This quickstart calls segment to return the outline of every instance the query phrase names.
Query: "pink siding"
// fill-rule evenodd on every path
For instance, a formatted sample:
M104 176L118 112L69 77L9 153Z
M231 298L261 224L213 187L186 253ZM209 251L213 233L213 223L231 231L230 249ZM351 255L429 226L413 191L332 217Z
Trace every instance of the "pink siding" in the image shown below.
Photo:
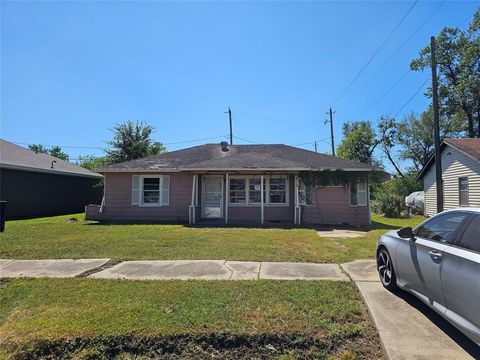
M355 207L349 206L349 193L347 187L317 187L315 193L315 205L303 207L302 212L302 223L321 224L339 224L362 225L369 225L369 206L361 206Z
M99 206L87 206L86 211L87 219L96 220L140 221L153 222L188 222L188 208L191 202L192 174L186 173L170 173L170 205L161 207L144 207L131 205L131 189L132 175L142 175L129 173L109 173L106 177L106 198L104 212L98 213ZM302 206L302 224L338 224L367 225L369 221L369 215L368 206L358 207L349 207L349 196L348 189L343 187L317 187L315 193L315 206ZM293 223L294 213L294 175L289 175L289 206L265 206L264 211L265 223L274 222L282 222ZM230 206L228 210L229 223L243 222L260 223L260 206L252 207ZM199 205L196 209L196 220L200 220L201 208ZM199 185L199 204L201 204L201 185Z
M160 175L170 175L170 202L169 206L155 207L143 207L135 205L131 205L132 181L132 176L142 174L126 173L108 173L105 179L106 187L105 205L103 213L95 213L95 209L87 210L87 218L94 220L105 220L167 222L188 222L188 207L191 202L192 175L187 173L175 173L167 174L163 173ZM148 173L148 175L156 175L153 173ZM88 218L89 213L92 215Z

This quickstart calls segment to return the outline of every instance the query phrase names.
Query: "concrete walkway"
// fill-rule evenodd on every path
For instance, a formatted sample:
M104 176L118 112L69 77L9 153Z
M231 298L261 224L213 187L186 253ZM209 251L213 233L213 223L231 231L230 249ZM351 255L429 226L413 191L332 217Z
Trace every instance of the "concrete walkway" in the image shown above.
M56 259L54 260L0 260L0 277L6 278L23 277L30 277L34 278L45 277L50 277L65 278L74 277L102 266L110 260L108 259L81 259L77 260L69 259Z
M471 359L475 358L480 359L480 349L472 342L411 294L401 291L396 295L384 289L379 280L374 260L359 260L341 265L355 282L361 293L378 330L387 359Z
M85 276L90 278L107 279L156 280L167 280L171 279L188 280L255 280L260 279L283 280L325 280L350 281L337 264L292 263L272 262L252 262L217 260L185 260L163 261L125 261L114 265L108 264L109 259L84 259L80 260L62 259L60 260L0 260L0 277L68 277Z

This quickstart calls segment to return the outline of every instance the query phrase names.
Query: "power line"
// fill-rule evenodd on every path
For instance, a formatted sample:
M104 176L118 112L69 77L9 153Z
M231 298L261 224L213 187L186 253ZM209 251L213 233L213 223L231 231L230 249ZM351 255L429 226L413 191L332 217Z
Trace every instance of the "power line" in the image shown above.
M256 144L260 144L260 143L256 141L250 140L237 136L232 136L235 138L249 143Z
M411 12L418 2L418 0L415 0L414 2L400 20L381 44L357 74L350 82L346 88L344 89L333 103L334 106L348 91L355 82L361 75L368 66L375 58L378 54L383 48L393 35L399 27Z
M369 111L379 102L395 88L410 72L410 70L407 70L390 88L386 91L373 103L360 115L360 118L364 116Z
M356 94L362 89L373 79L379 74L381 70L383 70L388 63L394 58L407 43L420 31L433 16L444 4L446 1L442 1L424 21L420 26L416 28L416 29L395 51L368 79L349 96L345 102L337 107L343 107L346 103L348 99L352 96Z
M427 78L416 91L409 99L396 113L393 117L394 118L396 118L399 113L414 99L423 88L425 85L430 79L431 78Z
M102 146L104 147L96 146L82 146L60 145L42 144L32 143L20 142L10 141L13 143L19 145L41 145L45 147L52 147L57 146L61 148L68 149L110 149L113 147L109 146ZM210 137L198 139L179 141L178 142L162 143L162 145L175 145L179 144L196 142L215 139L226 138L226 136L216 136L214 137Z
M324 143L329 145L332 143L330 143L326 140L330 139L329 137L327 138L319 139L310 141L308 142L298 144L294 144L291 146L301 146L313 144L316 142L324 142Z

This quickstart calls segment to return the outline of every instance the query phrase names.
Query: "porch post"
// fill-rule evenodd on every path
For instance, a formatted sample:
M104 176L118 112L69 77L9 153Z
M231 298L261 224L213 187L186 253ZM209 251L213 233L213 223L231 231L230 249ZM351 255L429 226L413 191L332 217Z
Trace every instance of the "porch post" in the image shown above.
M199 188L199 176L198 174L194 174L196 175L195 180L195 206L199 206L198 198Z
M295 196L294 219L294 224L296 225L300 225L301 221L301 209L299 205L299 179L297 175L295 175Z
M261 224L264 224L264 175L261 175Z
M229 175L227 171L226 175L225 192L225 224L228 224L228 215L229 197Z
M191 225L195 224L195 199L196 187L196 183L197 175L195 174L193 174L192 188L191 199L191 204L189 207L189 224L191 224Z

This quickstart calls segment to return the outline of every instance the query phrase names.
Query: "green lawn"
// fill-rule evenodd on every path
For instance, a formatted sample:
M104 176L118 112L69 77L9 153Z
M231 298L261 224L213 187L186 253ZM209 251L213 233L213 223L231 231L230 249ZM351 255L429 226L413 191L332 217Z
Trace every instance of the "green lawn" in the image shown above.
M267 261L343 262L363 258L371 258L377 237L389 229L416 225L424 218L417 216L410 219L387 219L376 215L372 216L373 224L366 237L354 239L320 239L312 229L298 228L287 229L269 228L192 227L180 225L109 225L81 221L74 223L64 221L72 216L83 220L83 214L74 215L14 221L7 221L5 232L0 234L0 258L31 259L54 258L109 258L121 260L145 259L217 259Z
M303 358L327 358L331 356L344 359L365 358L379 358L381 354L378 337L354 284L350 282L308 281L239 281L235 282L217 281L130 281L77 279L18 279L5 281L0 284L0 344L3 355L19 358L45 357L50 359L73 354L75 359L97 358L102 354L115 354L148 356L166 346L181 358L203 358L212 353L232 358L264 355L270 358L292 359L297 356Z

